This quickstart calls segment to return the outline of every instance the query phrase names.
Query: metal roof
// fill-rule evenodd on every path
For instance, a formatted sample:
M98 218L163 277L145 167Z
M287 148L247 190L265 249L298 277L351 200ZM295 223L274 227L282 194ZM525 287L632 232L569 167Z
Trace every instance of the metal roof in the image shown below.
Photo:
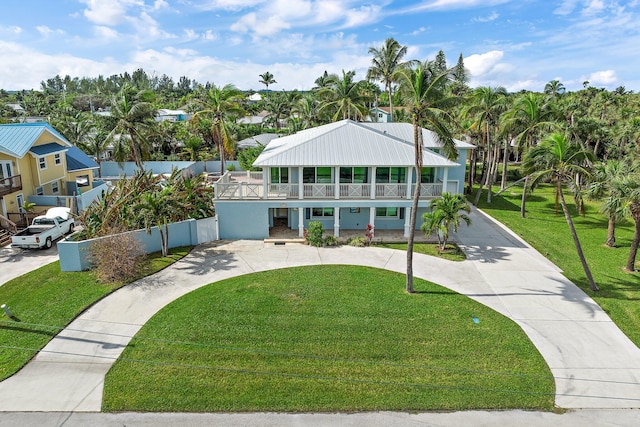
M400 139L413 142L413 125L409 123L394 122L392 123L386 123L364 122L362 124L373 129L386 132ZM423 136L423 143L425 148L432 148L439 149L443 147L443 145L439 140L436 133L428 129L422 128ZM454 139L455 144L457 149L474 149L476 146L460 140Z
M41 156L54 153L63 152L67 150L67 147L62 146L57 143L53 142L45 144L31 147L32 148L28 151L32 154L36 156Z
M265 133L257 135L247 138L243 139L236 144L236 148L243 148L256 147L259 145L265 146L269 144L272 140L279 137L279 135L274 133Z
M414 166L414 151L413 142L401 139L388 132L349 120L341 121L301 131L295 134L275 139L269 144L252 165L258 167L327 166ZM423 163L424 167L457 166L459 164L429 150L425 150L423 154Z
M6 124L0 125L0 152L4 153L10 156L21 158L28 153L32 146L43 133L49 134L52 141L59 141L68 146L72 145L48 123L39 122L37 123L28 123Z
M99 165L79 148L74 146L69 148L66 154L67 166L67 171L69 172L81 170L86 169L95 169L99 168Z

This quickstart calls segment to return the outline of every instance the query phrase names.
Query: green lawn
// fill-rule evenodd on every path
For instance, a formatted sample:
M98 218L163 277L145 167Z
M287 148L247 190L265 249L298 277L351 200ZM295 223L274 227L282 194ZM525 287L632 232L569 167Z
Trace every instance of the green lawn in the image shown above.
M445 288L416 279L416 294L405 294L405 275L378 269L353 266L310 266L262 272L230 279L203 287L171 303L154 316L131 341L106 378L103 409L107 411L183 411L193 412L238 411L336 411L504 409L511 408L553 410L554 381L543 359L520 328L512 321L482 305Z
M601 289L598 293L588 290L588 283L580 262L561 208L556 215L554 189L546 185L538 189L527 200L527 215L523 220L520 216L521 185L508 190L500 196L494 196L491 205L486 205L486 190L483 196L479 207L514 231L562 269L566 277L578 285L597 302L636 345L640 346L640 274L623 272L633 234L633 224L628 221L618 225L616 234L618 248L609 248L604 245L607 231L607 219L599 213L597 203L587 202L585 217L578 215L570 194L566 197L589 266L596 282Z
M445 251L439 251L439 244L429 243L414 243L414 252L438 257L452 261L464 261L466 258L465 254L454 244L447 243ZM399 250L407 252L407 243L375 243L375 246Z
M61 272L59 262L54 262L10 281L0 287L0 301L10 308L16 319L12 321L0 311L0 381L11 376L23 366L63 328L88 307L114 290L124 285L124 283L114 283L104 284L98 283L92 272ZM140 277L146 276L164 268L187 254L191 248L175 248L171 252L168 258L162 258L159 253L151 255L140 273Z

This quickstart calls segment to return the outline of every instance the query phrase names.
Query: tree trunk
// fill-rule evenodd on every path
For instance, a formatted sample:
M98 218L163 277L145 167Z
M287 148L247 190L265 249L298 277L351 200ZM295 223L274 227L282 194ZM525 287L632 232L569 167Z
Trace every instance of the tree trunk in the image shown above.
M389 102L390 110L390 122L393 122L393 93L391 84L389 84L388 87Z
M421 173L422 165L422 131L418 129L417 118L413 117L414 135L414 145L416 180L415 187L413 194L412 207L410 217L409 234L407 244L407 262L406 285L406 293L414 293L413 280L413 250L415 234L415 230L417 219L417 213L420 194Z
M529 176L528 174L525 178L524 186L523 187L523 191L521 199L521 207L520 211L521 215L521 219L526 217L526 194L528 189L529 181Z
M638 249L640 242L640 205L636 204L632 204L630 208L632 212L632 216L634 220L635 225L635 229L626 266L626 270L632 272L636 271L635 266L636 257Z
M467 194L471 194L473 189L473 185L475 181L476 169L477 155L477 151L472 149L471 154L469 161L469 172Z
M502 191L506 188L507 182L507 169L508 165L509 149L509 139L505 140L505 146L503 154L503 166L501 184L501 191Z
M576 231L572 220L565 201L560 182L558 182L557 187L560 200L566 221L570 229L571 234L575 245L586 276L589 282L589 286L592 291L599 291L599 289L595 282L593 278L590 270L588 266Z
M616 243L615 234L615 223L616 223L614 215L610 215L609 218L608 222L607 237L605 244L609 247L615 247L615 241Z

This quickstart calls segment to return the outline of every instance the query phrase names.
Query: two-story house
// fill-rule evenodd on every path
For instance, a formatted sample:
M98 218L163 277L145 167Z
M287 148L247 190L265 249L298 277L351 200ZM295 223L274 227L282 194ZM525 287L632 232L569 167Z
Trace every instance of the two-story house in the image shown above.
M281 222L302 236L310 221L319 221L338 238L341 230L364 230L369 223L376 229L401 230L406 237L409 233L409 222L413 191L417 181L414 164L413 125L406 123L357 123L348 119L303 131L271 141L253 165L263 170L240 176L227 173L215 183L215 203L220 239L261 239L269 237L270 228ZM424 147L419 216L428 210L430 200L441 195L443 191L458 193L463 191L467 153L475 146L461 141L455 141L460 156L453 162L440 155L441 145L434 132L422 128Z
M83 187L91 190L93 183L93 170L98 168L97 164L71 143L48 123L38 123L0 124L0 214L6 218L11 219L12 215L18 215L23 212L22 207L28 199L38 196L71 196L81 192Z

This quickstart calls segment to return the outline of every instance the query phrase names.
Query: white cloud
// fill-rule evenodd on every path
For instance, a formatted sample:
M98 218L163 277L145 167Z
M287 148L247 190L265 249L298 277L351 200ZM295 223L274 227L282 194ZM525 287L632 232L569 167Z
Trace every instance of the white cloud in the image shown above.
M474 54L467 57L464 60L465 67L468 69L471 76L478 78L487 74L494 70L504 56L504 52L496 50L481 54Z
M477 22L490 22L496 20L500 16L497 12L493 11L492 13L486 16L478 17L472 19L472 21Z
M94 32L95 36L100 40L112 41L117 39L121 36L117 31L111 28L104 26L94 26Z
M125 21L127 8L137 2L134 0L80 0L88 6L84 11L84 15L90 22L101 25L115 26L120 24Z
M62 35L66 32L60 29L52 29L47 26L43 25L39 26L37 26L36 29L42 36L47 37L51 36L52 35Z
M589 81L592 86L597 86L602 85L606 86L611 85L618 82L618 78L614 70L602 70L604 71L599 71L592 73L586 77L583 77L583 81Z
M15 35L21 34L23 30L21 27L13 25L9 26L0 26L0 32L4 32L11 33Z
M575 9L579 1L580 0L564 0L561 5L554 10L554 13L560 15L568 15L572 13Z
M428 29L425 27L421 27L411 32L410 35L415 36L416 36L426 31Z
M590 0L587 5L583 11L583 14L587 15L591 15L596 14L604 10L605 6L602 0Z
M256 6L262 3L266 2L266 0L202 0L198 1L194 1L193 3L196 8L202 10L215 10L238 11L248 8Z

